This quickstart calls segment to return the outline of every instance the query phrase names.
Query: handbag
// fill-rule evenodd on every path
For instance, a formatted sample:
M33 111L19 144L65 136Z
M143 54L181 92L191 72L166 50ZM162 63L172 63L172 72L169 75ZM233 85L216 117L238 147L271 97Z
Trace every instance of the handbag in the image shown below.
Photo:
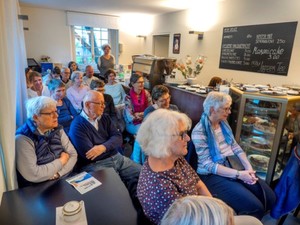
M227 156L226 159L225 166L231 168L235 169L239 171L241 170L245 170L244 166L243 165L238 157L239 156L233 155L229 155L231 156Z
M230 168L235 169L239 171L241 170L245 170L245 168L238 157L239 156L233 155L231 155L226 157L225 166ZM267 205L266 194L264 188L263 189L261 182L263 182L259 179L258 178L257 182L260 187L262 191L263 197L264 202L263 203L265 211L267 210Z

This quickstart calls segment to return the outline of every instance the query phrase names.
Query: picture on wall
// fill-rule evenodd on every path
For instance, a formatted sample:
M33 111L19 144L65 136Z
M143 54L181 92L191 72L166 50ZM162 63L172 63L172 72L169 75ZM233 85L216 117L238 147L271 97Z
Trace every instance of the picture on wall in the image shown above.
M173 39L173 54L179 54L180 52L180 48L181 34L174 34Z

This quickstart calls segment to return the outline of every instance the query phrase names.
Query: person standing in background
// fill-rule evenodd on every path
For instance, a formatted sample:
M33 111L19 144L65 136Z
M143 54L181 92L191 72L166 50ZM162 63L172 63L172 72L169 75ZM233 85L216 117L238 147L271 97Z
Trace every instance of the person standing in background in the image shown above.
M105 44L101 47L104 53L101 57L99 57L98 61L97 66L100 72L100 76L104 77L104 75L108 69L114 69L115 63L115 59L113 55L111 55L111 46L109 44Z

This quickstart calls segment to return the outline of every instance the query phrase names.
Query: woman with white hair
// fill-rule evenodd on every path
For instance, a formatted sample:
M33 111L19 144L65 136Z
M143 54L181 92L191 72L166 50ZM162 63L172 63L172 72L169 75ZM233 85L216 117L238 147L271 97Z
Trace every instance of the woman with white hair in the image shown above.
M227 122L227 118L231 112L231 105L232 101L231 97L227 94L219 92L210 92L207 96L203 104L204 111L199 122L192 131L192 140L195 146L198 158L197 172L212 194L226 203L235 210L238 215L250 215L262 220L265 212L271 208L275 201L275 197L274 193L268 185L263 181L258 179L245 153L235 140L231 129ZM226 157L236 155L239 160L245 169L243 170L238 170L230 167L227 162Z
M82 110L82 102L83 98L85 95L90 89L88 86L84 85L83 84L83 73L79 71L74 71L71 76L72 84L72 86L67 89L67 97L71 102L73 106L78 113Z
M186 161L183 156L187 154L187 143L190 139L187 133L191 126L191 120L185 114L165 109L157 109L147 117L140 127L137 136L137 140L148 157L143 166L139 178L137 190L137 194L145 214L153 223L158 224L169 207L176 199L189 195L199 195L212 196L205 185Z
M48 97L40 96L28 100L26 104L27 112L27 122L17 130L15 138L16 157L17 175L19 187L23 187L45 181L57 179L71 172L77 160L77 153L69 139L63 130L62 126L58 125L58 116L56 106L56 101Z
M108 69L114 69L115 63L115 59L113 55L111 55L111 46L109 44L105 44L101 46L102 50L104 53L103 55L99 57L98 61L97 66L100 72L100 76L104 77L104 76Z
M246 216L235 216L234 218L234 213L232 209L222 201L218 199L205 196L187 196L182 198L178 199L173 203L165 214L161 222L161 225L219 225L239 225L237 224L246 225L262 225L262 223L254 217Z

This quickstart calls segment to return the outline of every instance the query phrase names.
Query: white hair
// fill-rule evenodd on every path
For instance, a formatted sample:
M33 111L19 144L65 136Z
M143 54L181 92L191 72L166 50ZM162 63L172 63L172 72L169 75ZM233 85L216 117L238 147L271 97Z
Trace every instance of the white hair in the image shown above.
M42 110L49 107L55 107L56 109L56 101L49 97L43 96L38 96L40 97L35 97L27 100L26 102L27 116L28 119L33 119L34 114L35 115L39 115Z
M208 94L204 102L203 103L203 108L204 112L208 115L210 115L210 111L212 107L216 110L228 103L230 103L231 105L232 100L231 96L225 93L219 92L217 92L213 91Z
M83 73L79 71L74 71L74 73L73 71L71 75L71 79L74 83L75 79L76 78L77 78L81 75L83 75Z
M149 115L141 125L137 134L137 140L146 155L151 156L158 158L162 158L170 156L172 154L171 150L174 140L174 135L178 135L180 133L179 128L179 123L182 123L185 127L186 130L189 130L191 126L191 121L187 115L178 112L165 109L157 109Z
M164 216L161 222L161 225L215 225L230 225L234 224L233 219L233 210L221 200L215 198L204 196L188 196L175 200L173 203L164 215Z

